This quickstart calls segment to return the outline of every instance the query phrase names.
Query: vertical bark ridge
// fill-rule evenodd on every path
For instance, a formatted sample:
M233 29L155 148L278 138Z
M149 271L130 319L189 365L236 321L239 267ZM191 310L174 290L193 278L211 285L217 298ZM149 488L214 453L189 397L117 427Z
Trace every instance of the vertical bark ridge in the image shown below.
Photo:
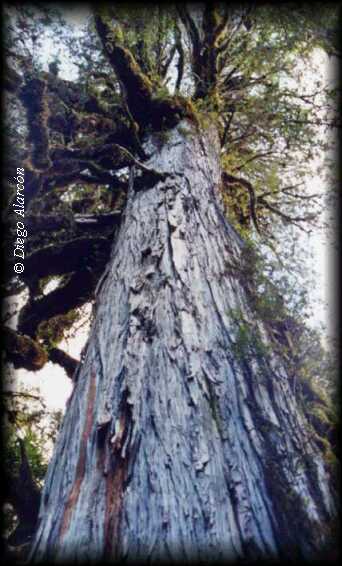
M185 120L170 132L162 148L152 136L144 149L150 157L145 165L166 175L144 190L143 172L133 170L125 214L98 301L95 323L91 333L87 354L63 424L45 483L40 524L31 556L38 561L49 553L58 559L83 559L114 558L183 561L272 557L313 556L322 543L318 526L335 516L324 462L308 431L280 357L275 354L262 354L252 345L242 353L238 348L238 325L233 314L238 311L256 340L269 347L267 330L251 311L238 267L241 262L242 241L224 218L219 197L220 172L218 138L213 129L201 135ZM89 410L92 387L97 390Z
M92 371L89 386L88 399L85 418L85 424L82 436L78 461L76 471L76 477L72 486L71 492L66 503L63 517L61 525L60 536L62 539L69 526L73 510L76 506L85 472L85 466L87 446L88 439L92 428L94 407L96 392L96 375Z

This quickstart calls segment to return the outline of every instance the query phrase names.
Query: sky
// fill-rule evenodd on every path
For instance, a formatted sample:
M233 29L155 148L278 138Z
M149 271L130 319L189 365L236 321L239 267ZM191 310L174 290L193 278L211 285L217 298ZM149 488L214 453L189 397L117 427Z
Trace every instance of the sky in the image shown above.
M337 269L338 261L337 236L335 227L330 232L326 230L322 232L313 231L308 238L309 258L311 254L310 264L313 280L310 290L312 304L315 305L312 319L310 323L318 328L322 323L326 325L326 337L337 337L338 333L337 322L337 301L338 295L337 280L338 276ZM337 83L338 68L336 59L331 60L323 51L317 49L314 56L314 61L327 84ZM326 155L323 153L313 161L313 175L307 179L307 183L310 188L310 192L326 194L329 189L329 180L324 181L315 171L323 165ZM324 211L324 221L330 226L332 217L337 221L336 215L337 211L329 208ZM308 80L314 78L309 75ZM337 148L337 135L335 141Z
M309 288L313 310L313 314L309 322L313 326L327 325L327 335L333 335L336 331L335 296L337 295L336 288L336 271L337 257L331 242L328 237L317 232L313 232L310 236L303 235L303 242L308 249L309 267L316 273L312 273L313 283ZM27 389L36 388L40 391L47 405L51 410L63 409L72 389L71 379L67 378L62 367L48 362L40 372L16 371L13 386L17 390L21 388ZM63 53L61 45L57 46L53 37L45 40L43 60L46 68L48 64L59 52L61 56L60 74L71 81L76 78L76 68L72 67ZM87 326L78 331L76 336L58 345L72 356L78 358L87 338ZM69 23L77 27L85 22L89 13L87 4L73 4L67 8L66 16ZM332 76L332 67L328 63L328 59L323 52L316 51L315 60L321 73L330 81ZM312 192L325 191L326 187L319 176L314 171L307 181ZM306 80L310 81L313 78L309 70ZM320 158L318 158L315 166L320 166ZM322 154L321 159L325 158Z

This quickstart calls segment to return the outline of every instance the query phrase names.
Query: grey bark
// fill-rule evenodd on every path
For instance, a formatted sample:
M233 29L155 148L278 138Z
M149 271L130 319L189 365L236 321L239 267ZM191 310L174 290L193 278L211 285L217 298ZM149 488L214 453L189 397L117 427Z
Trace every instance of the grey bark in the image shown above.
M118 558L181 561L270 557L313 557L325 542L322 526L331 520L335 512L324 462L310 434L282 362L278 355L241 357L236 354L237 326L232 313L239 312L269 346L266 329L250 310L239 268L243 243L224 218L219 195L220 174L218 138L213 128L202 134L185 120L163 140L151 138L144 148L150 157L146 165L158 173L144 185L144 171L132 167L127 206L108 268L98 291L95 322L47 474L41 504L39 525L32 551L32 560L80 561Z

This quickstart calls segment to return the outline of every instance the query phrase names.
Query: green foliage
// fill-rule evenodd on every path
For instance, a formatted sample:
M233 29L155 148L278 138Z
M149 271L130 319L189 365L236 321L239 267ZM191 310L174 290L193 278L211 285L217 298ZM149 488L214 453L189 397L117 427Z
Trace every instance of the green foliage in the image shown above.
M206 100L206 109L210 108L217 113L226 150L222 154L223 170L248 180L254 188L256 213L263 235L274 239L284 232L292 222L306 229L318 227L318 213L323 208L318 197L309 198L310 188L304 185L305 175L311 175L315 159L321 157L331 144L327 132L338 125L336 113L336 91L333 84L326 82L318 62L326 57L324 51L330 53L328 36L338 37L337 8L331 5L325 6L319 17L303 8L295 8L291 12L286 4L281 11L281 17L272 5L265 5L252 11L250 24L247 29L241 26L238 33L233 33L222 66L229 79ZM222 195L227 213L242 236L251 235L255 229L251 222L248 191L242 186ZM285 214L279 216L277 221L277 209Z
M236 330L232 345L233 352L237 360L247 363L253 359L258 361L259 366L262 366L264 362L271 353L270 346L263 340L256 322L251 322L246 320L242 312L238 309L231 309L229 313L235 324Z
M255 355L257 359L261 359L269 353L269 349L262 340L258 332L255 328L249 328L246 326L240 326L236 341L237 351L241 349L247 353L249 352L253 355Z
M28 428L25 436L23 440L33 477L38 484L41 484L45 476L47 468L47 462L45 458L41 440L38 434L29 428ZM11 476L18 477L21 461L20 448L17 436L18 430L11 426L4 430L4 441L3 461L5 470L10 470Z
M233 348L234 354L240 362L256 359L261 367L263 376L271 374L269 363L270 357L278 356L278 358L285 367L300 408L306 419L318 447L322 450L334 476L336 475L336 458L337 442L336 433L339 417L337 394L338 365L336 361L336 350L323 348L320 333L306 324L306 298L304 291L299 292L300 298L284 302L284 289L289 290L290 284L288 278L284 277L279 281L271 280L267 259L263 257L251 241L247 241L242 254L241 270L238 274L247 291L248 304L251 311L247 321L243 312L238 309L232 309L229 313L237 329L234 339ZM261 336L258 323L267 331L266 338Z
M50 348L58 345L61 341L67 337L68 332L75 323L81 319L81 312L77 309L73 309L63 315L59 315L42 322L39 327L38 337L42 340L42 342Z
M113 10L108 9L108 16L120 35L119 40L122 45L131 51L143 72L147 74L154 85L165 94L169 94L167 88L161 84L161 74L163 62L165 62L174 30L175 20L173 8L149 4L145 6L140 4L134 4L128 5L124 3L116 3Z

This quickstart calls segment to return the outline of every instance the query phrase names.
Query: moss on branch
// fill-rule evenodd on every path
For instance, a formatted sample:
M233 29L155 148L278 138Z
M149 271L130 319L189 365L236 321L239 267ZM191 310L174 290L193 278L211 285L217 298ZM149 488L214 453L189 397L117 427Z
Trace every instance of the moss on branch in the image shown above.
M5 61L4 71L4 88L10 92L13 93L17 93L19 89L22 84L22 79L18 73Z
M33 78L26 81L20 92L20 99L24 106L27 114L28 134L27 140L31 147L31 156L30 160L34 169L40 171L44 171L51 166L51 161L49 155L49 144L48 125L49 111L46 99L46 82L38 78Z
M40 279L49 276L55 276L80 270L86 265L92 269L98 264L105 262L108 256L110 247L110 241L106 238L80 238L58 244L52 244L42 248L34 252L25 259L25 271L27 279Z
M52 318L60 315L64 315L71 310L78 308L90 300L102 270L95 271L83 266L83 268L72 274L69 280L64 286L60 287L39 299L31 299L21 310L18 323L18 327L20 331L32 337L36 336L39 330L39 326Z
M47 352L40 344L28 336L16 332L8 327L4 327L4 339L5 353L7 360L13 364L15 369L23 368L29 371L37 371L41 369L48 360Z
M122 86L128 109L135 122L144 127L151 126L154 130L163 127L173 127L184 117L194 117L190 104L181 96L168 96L161 98L155 93L153 85L149 78L142 70L130 51L121 45L120 36L120 27L114 29L107 17L98 13L95 16L96 28L109 61L113 68Z
M68 377L72 377L77 367L79 361L57 347L52 347L48 350L39 343L28 336L20 334L5 326L4 330L5 354L7 362L12 363L15 369L25 369L28 371L40 371L48 361L60 365L65 371Z

